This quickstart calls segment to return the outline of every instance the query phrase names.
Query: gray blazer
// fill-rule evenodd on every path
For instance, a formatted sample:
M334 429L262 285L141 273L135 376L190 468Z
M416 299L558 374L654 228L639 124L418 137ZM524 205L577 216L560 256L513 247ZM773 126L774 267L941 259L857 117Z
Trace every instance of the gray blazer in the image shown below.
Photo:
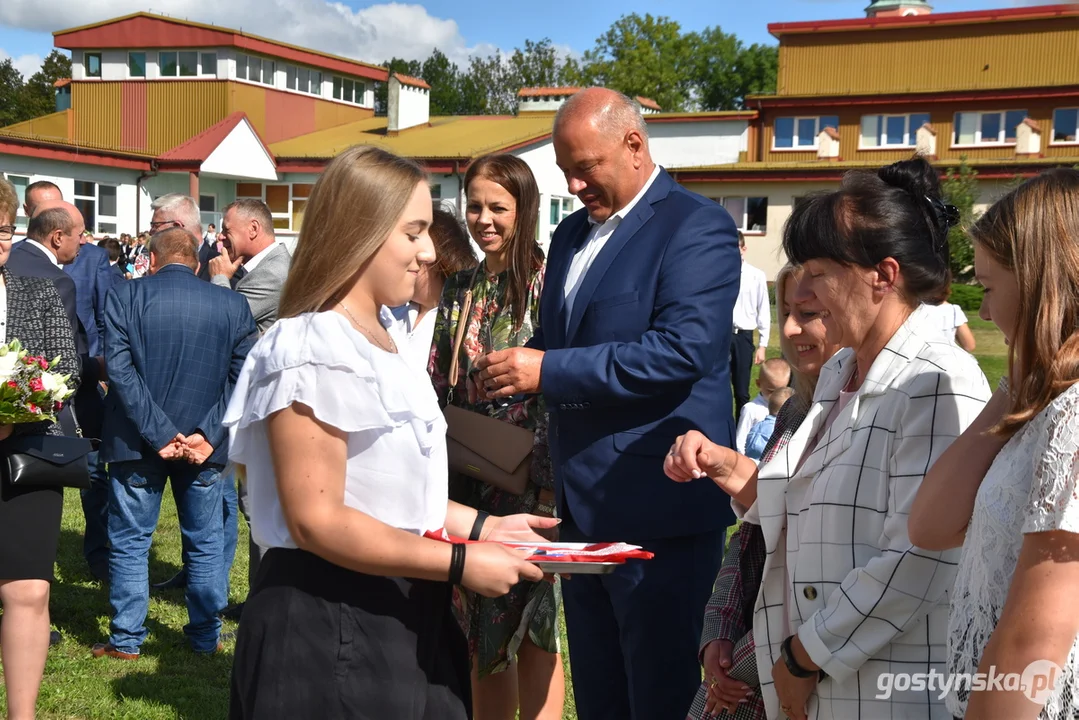
M289 271L291 257L285 244L278 243L257 265L253 271L247 273L240 278L233 289L246 298L260 334L265 332L277 319L280 295ZM214 275L211 281L215 284L227 288L232 288L229 279L222 275Z

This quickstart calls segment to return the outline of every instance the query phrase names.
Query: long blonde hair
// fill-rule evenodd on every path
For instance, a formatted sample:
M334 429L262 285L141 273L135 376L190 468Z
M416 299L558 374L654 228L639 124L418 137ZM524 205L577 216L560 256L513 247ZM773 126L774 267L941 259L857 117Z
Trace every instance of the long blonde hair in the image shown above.
M971 238L1001 265L1014 273L1018 287L1014 340L1009 346L1009 375L1015 384L1011 389L1010 407L992 432L1008 438L1079 379L1079 174L1076 170L1060 168L1045 172L1026 182L997 201L971 228Z
M346 150L332 160L320 176L311 193L290 271L281 295L278 317L287 318L318 310L348 285L377 251L395 227L419 183L427 179L425 171L414 162L373 146L356 146Z
M783 327L790 311L790 307L785 314L783 310L786 283L790 280L797 281L804 269L788 262L778 272L774 283L776 315L776 326L780 342L781 353L791 367L791 384L797 397L804 407L809 408L812 402L818 378L797 370L797 352L792 341L783 334Z

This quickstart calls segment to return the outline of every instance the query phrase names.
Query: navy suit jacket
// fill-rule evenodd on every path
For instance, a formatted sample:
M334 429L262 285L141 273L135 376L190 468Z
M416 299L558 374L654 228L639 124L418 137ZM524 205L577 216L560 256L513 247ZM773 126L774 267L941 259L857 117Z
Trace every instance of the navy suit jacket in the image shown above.
M728 496L708 479L680 485L663 475L663 460L677 436L695 428L719 444L734 447L733 401L728 367L733 309L739 289L741 265L735 223L719 204L683 189L662 169L651 187L617 227L582 280L569 316L566 311L564 287L572 256L584 244L591 228L586 210L577 211L558 226L551 243L541 304L540 328L528 346L545 351L540 382L550 417L549 440L555 472L557 501L586 536L600 540L635 540L682 536L718 530L734 521Z
M236 293L199 280L191 269L177 263L164 266L155 275L113 286L107 296L105 312L105 354L110 383L105 405L103 455L105 462L120 462L153 457L179 433L186 435L201 433L215 450L207 463L223 465L227 462L227 434L221 422L235 382L256 338L256 326L245 298Z
M200 265L198 273L199 278L208 282L211 280L209 265L210 260L220 255L215 243L207 244L204 239L200 239L198 257Z
M115 281L109 262L108 251L91 243L82 244L74 262L63 267L75 282L76 290L76 307L78 316L86 332L89 355L98 356L103 353L104 317L105 296Z

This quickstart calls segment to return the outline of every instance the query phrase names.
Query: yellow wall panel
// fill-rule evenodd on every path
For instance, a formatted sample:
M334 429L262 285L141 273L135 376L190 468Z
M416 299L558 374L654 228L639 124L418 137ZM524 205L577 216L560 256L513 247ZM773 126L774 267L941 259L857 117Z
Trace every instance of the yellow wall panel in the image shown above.
M121 131L120 114L122 110L121 93L121 84L117 82L101 82L83 83L72 83L73 108L77 108L74 124L72 141L76 143L105 148L118 148L121 143Z
M147 111L148 123L148 149L157 153L162 153L182 143L228 116L226 89L227 83L218 81L155 81L148 83Z
M368 118L374 116L374 111L366 108L352 107L340 103L325 101L315 101L315 130L321 130Z
M1063 19L910 30L876 30L857 32L826 32L782 36L777 93L783 95L877 94L1059 86L1079 84L1079 64L1076 60L1079 43L1079 19Z
M228 82L228 114L239 111L246 113L248 119L259 134L264 136L266 132L266 90L255 85L236 82Z

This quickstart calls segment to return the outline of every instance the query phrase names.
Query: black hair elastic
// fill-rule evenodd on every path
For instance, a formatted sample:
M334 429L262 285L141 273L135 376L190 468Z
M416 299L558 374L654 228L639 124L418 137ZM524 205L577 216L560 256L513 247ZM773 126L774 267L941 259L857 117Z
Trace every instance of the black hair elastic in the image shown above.
M932 215L942 236L946 237L950 229L960 223L960 213L957 207L950 204L946 204L939 198L926 195L924 197L932 211ZM935 242L934 246L938 251L942 248Z
M458 585L462 582L465 564L466 545L463 543L454 543L452 547L448 581L452 585Z

